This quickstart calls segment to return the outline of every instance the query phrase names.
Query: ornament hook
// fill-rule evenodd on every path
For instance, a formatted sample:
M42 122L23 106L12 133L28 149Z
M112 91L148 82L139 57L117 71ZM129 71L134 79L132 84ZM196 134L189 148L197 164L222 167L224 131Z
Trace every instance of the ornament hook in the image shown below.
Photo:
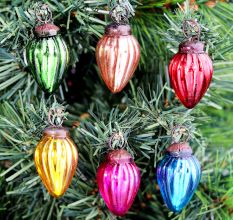
M129 22L129 11L126 4L125 5L124 0L118 0L116 5L114 5L112 4L112 0L110 1L110 5L112 5L112 9L111 9L109 14L111 19L112 19L112 21L119 25L120 24L128 24Z
M48 114L48 120L49 124L53 127L62 127L63 122L66 118L65 107L60 105L56 105L56 106L50 108Z
M173 127L171 132L172 142L173 143L185 143L189 141L191 137L190 130L185 126L181 125L177 125ZM186 132L186 137L184 141L182 142L179 141L182 136L183 135L185 134ZM178 138L178 142L177 140Z
M38 3L35 8L35 14L37 22L40 22L42 24L52 23L53 21L52 16L52 12L47 4L39 3Z
M124 136L122 132L114 132L111 136L108 141L108 144L109 148L114 149L115 146L118 146L119 148L123 148L126 142Z
M198 40L200 39L201 29L200 25L199 24L196 20L190 19L188 20L184 20L183 23L182 27L184 36L191 41L194 40Z

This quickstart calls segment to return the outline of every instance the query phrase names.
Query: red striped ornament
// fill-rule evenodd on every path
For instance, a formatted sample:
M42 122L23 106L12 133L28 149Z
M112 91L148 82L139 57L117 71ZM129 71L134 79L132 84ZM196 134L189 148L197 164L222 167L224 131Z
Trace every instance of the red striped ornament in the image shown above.
M130 26L125 24L119 24L112 23L106 27L104 36L100 39L97 45L96 50L96 58L98 66L99 67L101 76L107 86L112 93L117 93L121 91L132 77L138 65L140 58L140 46L136 38L132 35Z
M212 61L208 55L204 51L204 46L203 42L197 41L187 41L179 44L179 53L175 54L170 63L169 68L170 81L173 88L176 94L185 107L190 109L196 106L204 95L210 85L213 73L213 66Z
M101 196L102 196L107 206L112 213L118 216L122 216L126 214L128 210L131 206L138 191L140 184L140 172L138 168L134 162L130 154L126 150L120 149L122 150L114 150L108 153L105 161L99 167L97 171L97 182Z

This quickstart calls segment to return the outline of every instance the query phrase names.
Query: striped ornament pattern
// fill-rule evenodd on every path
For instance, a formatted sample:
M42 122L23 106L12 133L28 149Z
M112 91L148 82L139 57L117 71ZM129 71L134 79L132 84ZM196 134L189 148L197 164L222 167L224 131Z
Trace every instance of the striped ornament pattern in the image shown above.
M116 150L109 153L107 157L106 161L101 164L97 171L97 182L101 196L102 196L107 206L112 213L118 216L122 216L126 214L128 210L131 206L138 191L140 184L140 172L138 168L134 162L131 156L127 151L123 150Z
M213 66L212 61L209 56L205 53L177 53L172 59L170 63L169 68L170 81L173 88L176 94L185 107L190 109L196 106L204 95L208 88L211 82L213 73Z
M117 93L121 91L126 85L132 77L138 65L140 58L140 46L137 40L131 33L127 35L122 35L118 31L115 35L109 34L105 32L105 34L99 41L96 48L96 58L98 66L99 67L101 76L107 86L112 93Z
M78 160L78 153L75 145L68 135L64 136L51 135L45 133L40 142L38 144L34 156L35 165L38 173L47 190L53 197L57 198L63 195L69 186L71 182L77 166Z
M192 156L179 157L171 155L167 153L167 154L159 163L157 167L157 181L164 201L169 209L174 212L180 212L188 203L191 199L200 181L201 175L201 171L200 164L196 157L191 155Z
M45 92L49 93L53 93L59 86L63 79L68 67L69 59L69 53L68 48L65 42L60 35L57 35L52 37L45 37L37 38L31 41L28 45L26 49L26 60L30 70L38 84L41 89Z

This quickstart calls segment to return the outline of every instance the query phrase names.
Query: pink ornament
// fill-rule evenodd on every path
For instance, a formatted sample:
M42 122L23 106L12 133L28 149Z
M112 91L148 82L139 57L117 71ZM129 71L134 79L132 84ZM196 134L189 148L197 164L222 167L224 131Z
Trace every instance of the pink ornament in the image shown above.
M126 150L120 149L122 150L116 150L112 151L107 154L106 159L99 167L97 171L97 182L101 196L102 196L107 206L112 213L118 216L122 216L126 214L128 210L131 206L138 191L140 184L140 173L139 169L134 162L130 154Z

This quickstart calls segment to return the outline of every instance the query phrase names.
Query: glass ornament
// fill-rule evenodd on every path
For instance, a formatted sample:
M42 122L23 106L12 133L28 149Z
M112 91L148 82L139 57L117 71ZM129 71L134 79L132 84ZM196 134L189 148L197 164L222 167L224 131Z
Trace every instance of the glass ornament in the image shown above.
M57 198L63 195L69 186L71 182L77 166L78 160L78 153L75 145L69 136L68 130L62 127L49 127L44 131L44 135L38 144L35 151L34 158L36 168L39 175L47 190L53 197Z
M62 81L67 70L69 61L69 53L68 48L66 43L63 39L58 33L59 29L56 25L52 24L46 23L35 28L35 32L36 38L29 42L26 48L26 61L31 72L37 82L39 86L44 92L48 93L52 93L58 88Z
M179 45L179 53L175 54L170 63L169 67L169 71L170 81L173 88L176 94L185 107L190 109L196 106L204 95L208 88L211 82L213 73L213 65L211 60L209 56L204 51L204 46L203 42L197 41L187 41Z
M157 180L160 190L162 196L165 203L170 210L175 213L179 212L188 204L192 197L200 181L201 177L201 169L200 164L196 157L192 155L192 150L188 143L175 143L170 146L166 151L166 155L158 164L156 172L157 176Z
M130 26L127 24L118 24L112 23L106 27L104 36L100 39L97 45L96 50L96 58L97 62L100 72L102 78L109 89L113 93L117 93L122 91L132 77L138 65L140 58L140 46L136 38L132 35Z
M122 149L118 150L114 150L108 153L105 162L101 163L97 171L97 182L101 196L102 196L107 206L112 213L118 216L122 216L125 215L132 204L138 191L140 184L140 172L138 168L134 162L131 156L127 151Z

